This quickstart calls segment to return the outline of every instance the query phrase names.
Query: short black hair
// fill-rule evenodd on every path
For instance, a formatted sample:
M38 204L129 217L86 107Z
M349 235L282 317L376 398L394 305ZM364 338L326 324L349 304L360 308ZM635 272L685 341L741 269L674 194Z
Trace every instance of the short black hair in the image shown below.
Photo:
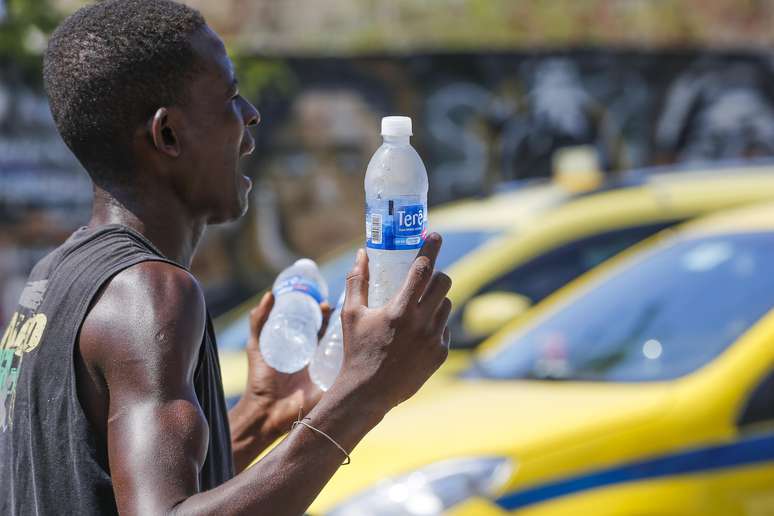
M186 81L198 67L190 36L205 26L205 20L197 10L170 0L104 0L82 8L67 18L53 33L44 56L43 76L53 118L64 141L87 170L95 182L125 180L133 167L130 143L134 130L149 119L159 107L185 104L187 95Z

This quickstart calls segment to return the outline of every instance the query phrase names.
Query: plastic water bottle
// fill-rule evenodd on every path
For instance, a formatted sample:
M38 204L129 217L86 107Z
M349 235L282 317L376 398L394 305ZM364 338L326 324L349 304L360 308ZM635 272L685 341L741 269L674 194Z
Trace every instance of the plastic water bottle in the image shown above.
M341 368L343 361L343 337L341 317L341 312L346 294L343 292L331 317L325 333L309 365L309 373L312 380L321 390L326 391L332 386Z
M275 297L275 303L269 317L260 334L260 349L264 359L268 365L283 373L292 373L300 370L308 364L317 347L317 336L323 321L320 303L327 298L328 290L326 282L320 273L315 262L309 259L300 259L279 274L273 286L273 293Z
M385 304L402 285L419 248L423 245L426 236L428 179L426 169L418 154L409 142L412 131L411 118L401 116L390 116L382 119L381 130L385 142L376 151L368 164L365 180L366 214L366 246L369 259L369 307L379 307Z

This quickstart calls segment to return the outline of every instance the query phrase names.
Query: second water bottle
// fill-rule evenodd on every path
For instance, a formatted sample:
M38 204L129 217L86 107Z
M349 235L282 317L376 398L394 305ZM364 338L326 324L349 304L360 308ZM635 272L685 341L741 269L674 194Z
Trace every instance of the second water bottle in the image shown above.
M323 319L320 303L327 298L328 288L314 261L307 259L300 259L281 273L275 281L273 288L275 303L270 315L262 330L259 338L261 354L268 365L283 373L292 373L300 370L307 365L314 354L318 342L317 335L322 325Z
M341 314L346 293L342 293L335 310L331 316L325 333L309 365L309 373L312 380L321 390L326 391L332 386L341 368L344 356Z

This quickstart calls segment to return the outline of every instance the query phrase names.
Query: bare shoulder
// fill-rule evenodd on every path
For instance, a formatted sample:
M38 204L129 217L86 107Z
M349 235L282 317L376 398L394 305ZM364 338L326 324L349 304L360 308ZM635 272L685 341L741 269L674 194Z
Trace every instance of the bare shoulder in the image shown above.
M88 366L101 372L104 377L139 373L134 368L150 374L166 369L170 373L188 374L194 366L205 327L206 314L204 297L199 284L189 272L165 262L149 261L132 266L113 277L96 296L82 326L79 339L79 352Z

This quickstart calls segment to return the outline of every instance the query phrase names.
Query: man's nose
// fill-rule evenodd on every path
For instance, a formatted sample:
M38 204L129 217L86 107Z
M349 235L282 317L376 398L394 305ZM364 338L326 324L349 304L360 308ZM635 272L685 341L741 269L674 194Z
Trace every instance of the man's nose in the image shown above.
M244 108L245 124L247 126L254 126L260 124L261 118L259 111L249 101L245 100L246 107Z

